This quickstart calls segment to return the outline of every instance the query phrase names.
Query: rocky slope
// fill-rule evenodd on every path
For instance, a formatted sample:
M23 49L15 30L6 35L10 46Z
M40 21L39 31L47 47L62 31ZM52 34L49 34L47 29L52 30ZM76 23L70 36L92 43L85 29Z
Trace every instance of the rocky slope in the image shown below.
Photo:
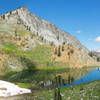
M75 67L79 68L77 67L90 66L95 66L96 64L96 66L100 65L100 64L99 60L97 63L98 56L94 56L96 57L92 56L92 57L87 53L84 52L84 50L81 50L72 46L73 45L64 45L60 46L56 46L54 49L54 53L53 57L56 61L60 62L58 61L63 62L67 62L68 63L70 67ZM60 49L60 53L59 51Z
M1 16L0 19L6 20L7 23L13 23L22 24L30 31L34 34L35 34L42 37L47 41L52 42L56 45L60 45L64 43L73 45L74 47L82 49L86 51L88 51L77 39L76 37L71 35L71 34L68 33L63 31L56 27L57 26L47 21L42 19L35 15L30 13L27 7L21 7L23 8L19 8L9 13L7 13Z
M17 70L19 71L23 69L23 68L26 69L31 66L38 68L54 67L61 67L61 66L65 68L66 66L79 67L93 65L99 65L96 60L88 55L89 52L86 47L81 44L75 36L73 36L70 34L59 29L53 24L40 18L35 15L31 14L28 9L29 8L23 7L10 12L0 16L0 54L2 58L0 61L0 68L2 68L2 66L6 66L4 67L8 72L8 68L16 71ZM64 44L64 51L60 52L62 53L61 56L58 56L54 54L55 51L53 50L57 47L59 47L59 45L63 46ZM69 55L70 48L74 51L73 54L70 55L71 56L69 60ZM67 49L68 47L69 45L69 49Z

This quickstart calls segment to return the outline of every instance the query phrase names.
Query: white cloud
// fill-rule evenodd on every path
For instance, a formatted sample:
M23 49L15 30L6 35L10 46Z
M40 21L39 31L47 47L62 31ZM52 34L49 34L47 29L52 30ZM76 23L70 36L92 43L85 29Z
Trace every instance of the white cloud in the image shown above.
M100 36L95 39L96 42L100 42Z
M96 51L96 52L100 52L100 49L99 49L97 50Z
M81 31L79 30L77 30L76 33L81 33Z

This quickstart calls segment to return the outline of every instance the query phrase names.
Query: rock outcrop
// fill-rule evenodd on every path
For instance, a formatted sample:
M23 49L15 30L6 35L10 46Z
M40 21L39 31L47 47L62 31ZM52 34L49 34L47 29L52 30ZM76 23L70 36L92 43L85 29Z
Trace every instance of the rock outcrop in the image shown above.
M63 31L56 27L56 25L52 24L51 23L47 21L42 19L35 15L30 13L27 7L21 7L23 8L19 8L13 11L0 16L0 19L6 20L8 24L9 23L13 23L22 24L30 31L34 34L40 36L44 39L49 42L51 42L56 45L60 45L64 43L73 45L74 47L84 50L86 52L88 52L88 50L80 43L76 37L68 33Z
M4 40L6 43L10 42L15 44L21 48L22 48L22 51L33 50L38 44L42 44L46 45L45 42L50 42L50 44L54 44L56 48L57 47L65 45L65 51L61 52L63 54L59 57L55 55L54 54L55 61L62 62L68 62L69 65L73 67L87 66L91 65L92 66L96 65L100 65L99 61L97 64L97 59L99 58L95 57L95 58L90 56L89 53L88 49L80 43L80 41L74 36L68 33L63 31L56 27L57 26L47 21L42 19L35 15L30 13L27 7L22 7L10 12L0 16L0 27L1 33L0 33L2 37L1 37L3 42ZM74 52L73 55L72 53L70 59L69 56L69 50L67 46L71 46L69 47L73 48ZM10 67L11 69L14 65L12 62L10 65ZM18 65L13 68L15 68L14 71L20 63L18 63ZM2 33L11 33L9 34L4 34ZM43 41L38 41L41 40ZM50 52L52 52L51 50ZM20 68L22 68L21 66ZM9 36L10 35L12 36ZM40 61L39 62L40 64Z

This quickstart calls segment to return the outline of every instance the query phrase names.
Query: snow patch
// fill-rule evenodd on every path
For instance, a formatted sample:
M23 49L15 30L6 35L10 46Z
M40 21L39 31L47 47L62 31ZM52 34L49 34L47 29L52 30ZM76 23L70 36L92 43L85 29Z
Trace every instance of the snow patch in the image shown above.
M31 93L31 90L23 88L21 88L18 86L12 83L0 80L0 95L1 97L5 97L17 95L28 93Z

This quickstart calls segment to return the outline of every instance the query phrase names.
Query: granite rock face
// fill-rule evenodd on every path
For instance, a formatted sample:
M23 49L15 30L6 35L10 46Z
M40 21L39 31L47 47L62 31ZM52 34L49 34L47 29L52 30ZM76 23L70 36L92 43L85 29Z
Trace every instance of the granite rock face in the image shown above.
M0 16L0 19L6 20L7 23L13 23L22 24L30 31L34 34L40 36L44 39L49 42L51 42L56 45L60 45L64 43L66 44L70 44L77 48L81 49L83 51L88 52L87 48L84 47L76 37L68 33L63 31L58 28L53 24L47 21L42 19L35 15L30 13L27 7L21 7L23 8L19 8L13 11Z

